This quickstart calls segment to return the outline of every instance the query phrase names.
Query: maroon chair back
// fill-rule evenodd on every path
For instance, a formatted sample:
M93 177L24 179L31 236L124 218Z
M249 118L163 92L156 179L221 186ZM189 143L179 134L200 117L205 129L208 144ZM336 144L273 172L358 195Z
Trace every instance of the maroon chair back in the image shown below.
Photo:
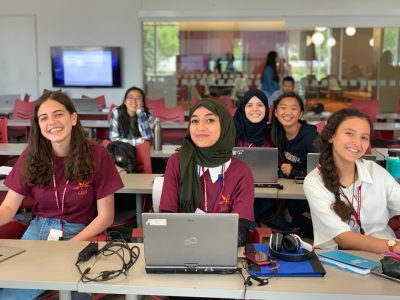
M0 117L0 143L6 143L8 142L7 127L7 118L4 117Z
M16 99L14 105L11 119L26 119L30 120L33 118L35 106L35 102L26 102L19 99Z
M156 99L146 98L146 105L149 110L154 111L155 109L162 108L166 108L165 103L165 98L161 97L162 98Z
M159 117L162 123L163 122L184 122L184 109L180 106L175 106L177 107L169 108L161 108L161 107L154 109L153 114L154 117Z

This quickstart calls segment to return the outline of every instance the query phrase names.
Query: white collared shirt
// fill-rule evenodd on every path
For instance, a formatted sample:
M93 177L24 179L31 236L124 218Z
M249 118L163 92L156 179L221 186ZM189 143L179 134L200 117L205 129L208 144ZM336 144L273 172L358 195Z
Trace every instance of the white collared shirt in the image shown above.
M358 177L354 189L355 197L353 201L353 207L357 212L357 194L358 188L361 183L361 204L360 215L361 223L366 235L373 236L378 238L395 239L394 231L387 224L389 220L392 216L400 214L400 186L386 170L373 161L358 159L356 163ZM337 248L337 244L333 238L344 232L348 231L361 232L353 216L349 223L343 222L337 214L331 208L331 204L335 201L334 196L324 185L318 168L316 168L306 177L303 187L307 199L310 206L314 232L314 245L323 248ZM348 188L342 190L348 199L352 199L353 185Z
M208 169L209 171L210 177L213 183L215 183L218 179L219 175L223 174L222 173L222 165L215 167L204 167L204 171L205 173ZM197 165L197 172L200 178L203 174L203 168L201 165ZM231 162L231 159L229 159L226 163L222 164L224 165L225 173L228 168Z

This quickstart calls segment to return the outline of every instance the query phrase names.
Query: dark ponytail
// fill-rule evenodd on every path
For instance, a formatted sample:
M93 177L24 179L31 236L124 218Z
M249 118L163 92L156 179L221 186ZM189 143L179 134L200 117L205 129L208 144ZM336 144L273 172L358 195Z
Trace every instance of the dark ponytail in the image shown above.
M356 109L343 109L334 113L328 120L326 125L322 131L318 141L318 145L320 149L320 158L319 162L320 166L320 171L324 185L328 190L334 194L335 200L331 207L343 222L347 222L351 219L352 210L340 198L340 184L339 175L335 164L333 158L331 138L333 137L337 130L337 129L342 122L349 118L357 118L364 119L369 123L371 135L373 131L373 125L369 117L365 114Z

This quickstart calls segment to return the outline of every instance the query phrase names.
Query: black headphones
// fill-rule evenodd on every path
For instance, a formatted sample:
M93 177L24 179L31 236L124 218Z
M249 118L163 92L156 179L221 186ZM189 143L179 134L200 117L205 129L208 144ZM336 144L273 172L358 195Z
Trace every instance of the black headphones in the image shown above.
M312 258L314 255L313 247L309 244L303 241L299 236L294 234L290 234L274 233L270 238L269 247L270 245L270 255L275 258L286 261L294 262L298 262L307 260ZM283 249L290 253L283 253L282 251Z

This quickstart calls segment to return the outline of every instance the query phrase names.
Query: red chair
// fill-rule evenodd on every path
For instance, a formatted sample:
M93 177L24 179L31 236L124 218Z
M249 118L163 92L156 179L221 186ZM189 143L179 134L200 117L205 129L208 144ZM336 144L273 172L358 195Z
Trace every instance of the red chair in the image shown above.
M159 108L154 110L153 115L155 117L159 117L162 122L184 122L184 111L182 106L177 106L173 108ZM173 143L180 143L184 138L186 133L186 129L163 129L162 132L162 140L164 144L164 142Z
M396 238L400 239L400 215L395 215L397 216L393 216L389 221L388 224L393 230L395 234Z
M156 108L153 112L153 116L155 117L159 117L162 122L184 122L184 111L182 107L183 106L175 106L177 107L169 108L160 108L162 107Z
M26 93L25 94L23 98L24 103L25 102L29 102L30 98L30 94Z
M324 128L326 124L326 121L321 121L315 124L315 125L317 129L318 134L319 133L321 133Z
M223 103L228 107L226 108L233 108L233 103L231 97L227 95L223 96L220 96L217 100Z
M195 96L195 98L194 96L191 102L191 107L192 107L196 104L201 101L201 98Z
M34 114L35 104L37 102L25 102L19 99L15 99L13 110L12 114L11 119L24 120L30 120L32 119ZM12 138L20 140L21 138L25 137L25 141L27 139L28 133L28 127L14 126L12 127L8 127L8 136Z
M377 116L380 112L380 108L378 100L366 101L352 100L352 108L355 108L363 112L368 115L372 122L377 122ZM381 146L387 146L386 144L389 143L393 143L394 141L394 133L393 131L389 131L375 130L372 139L372 141L377 140L383 141L385 144Z
M227 108L229 113L232 117L234 116L237 109L233 107L229 107Z
M110 121L112 112L117 105L115 104L111 104L110 107L109 111L107 115L107 121L111 122Z
M98 96L94 98L98 107L101 109L102 109L106 108L106 100L104 95L100 95L102 96ZM93 97L85 96L87 95L82 95L82 98L85 99L91 98Z
M162 108L166 108L165 103L165 99L166 98L162 97L158 99L156 99L146 98L146 105L149 110L154 111L155 109Z
M0 239L20 239L29 225L30 224L24 224L19 221L15 219L14 219L9 222L1 226L0 227Z
M0 117L0 143L8 143L7 128L7 121L8 119L4 117Z

